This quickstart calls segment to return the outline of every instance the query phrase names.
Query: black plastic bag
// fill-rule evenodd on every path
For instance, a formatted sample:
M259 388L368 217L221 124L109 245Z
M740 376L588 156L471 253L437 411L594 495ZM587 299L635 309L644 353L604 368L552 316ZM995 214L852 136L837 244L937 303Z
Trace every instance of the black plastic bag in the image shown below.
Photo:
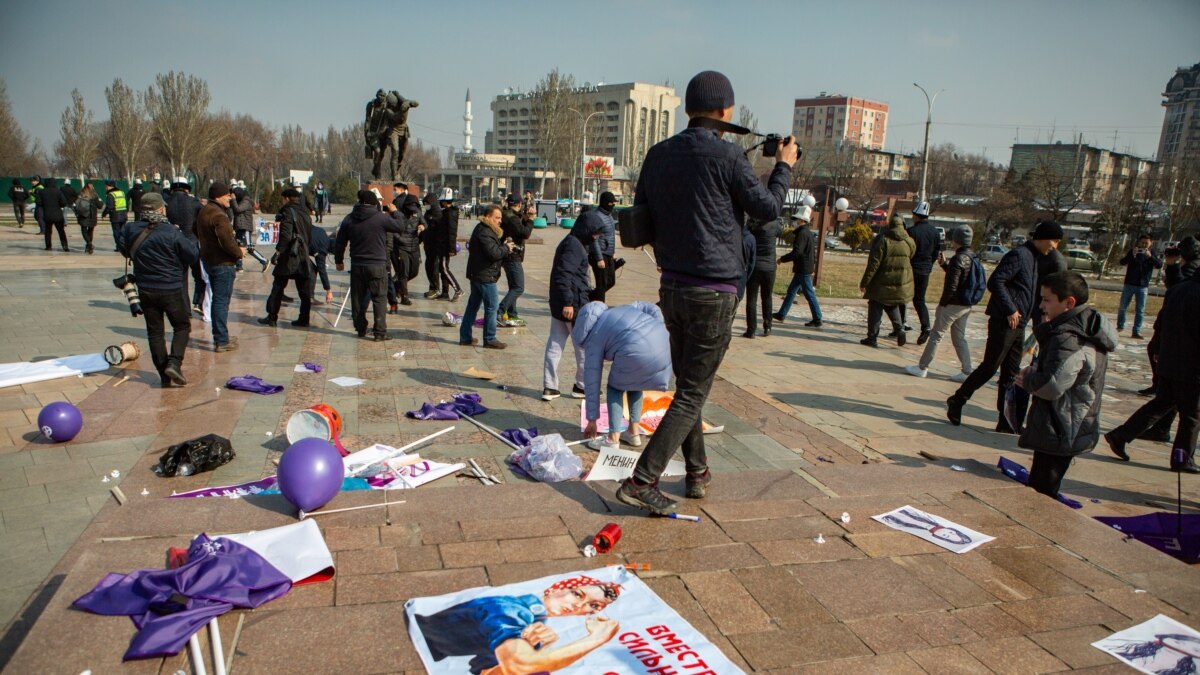
M231 461L236 455L229 439L213 434L209 434L170 447L160 458L159 463L151 467L155 474L162 477L186 476L214 469Z

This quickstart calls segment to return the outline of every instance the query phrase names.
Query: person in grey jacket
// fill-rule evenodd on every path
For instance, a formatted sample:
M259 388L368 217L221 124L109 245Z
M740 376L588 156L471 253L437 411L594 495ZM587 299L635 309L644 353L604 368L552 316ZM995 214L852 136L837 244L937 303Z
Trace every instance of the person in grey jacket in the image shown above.
M644 390L665 390L669 385L672 371L669 338L661 312L655 304L639 301L630 304L611 308L601 302L590 302L581 309L576 318L571 338L585 353L584 379L586 399L585 411L588 422L583 434L590 439L588 446L598 450L604 445L615 448L622 440L634 447L641 447L639 424ZM599 416L600 389L605 361L611 361L606 393L609 431L606 444L596 436ZM623 399L628 401L628 425L623 419Z
M257 260L262 266L262 272L266 270L268 263L267 259L260 253L255 250L255 236L253 220L254 208L254 201L243 187L239 186L233 189L234 199L231 208L233 215L233 225L238 243L245 248L246 252ZM239 272L241 269L241 260L238 264Z
M813 284L813 276L817 254L816 234L809 228L813 209L808 206L802 206L793 213L792 219L797 223L791 251L778 259L780 264L790 262L793 266L793 277L779 310L772 317L782 324L798 292L803 291L813 318L804 326L820 328L822 324L822 313Z
M763 321L763 336L769 336L771 332L773 293L777 266L776 253L776 243L783 226L778 218L765 221L753 221L747 226L755 241L755 259L748 278L746 293L746 331L741 335L745 338L754 338L755 325L757 321L756 300L761 300Z
M906 372L917 377L925 377L935 357L941 340L948 329L961 366L961 371L950 377L952 381L963 382L972 370L970 346L966 336L966 330L972 306L964 303L959 288L966 283L974 265L974 254L971 248L973 232L969 226L962 226L952 231L951 238L958 247L950 261L938 259L945 273L943 290L937 306L934 322L928 341L917 365L906 366Z
M1100 437L1099 423L1108 358L1117 345L1116 331L1100 312L1087 306L1088 286L1083 277L1075 271L1052 274L1044 280L1040 290L1043 321L1033 330L1039 346L1039 354L1035 363L1022 370L1016 378L1016 384L1029 392L1032 401L1017 445L1034 451L1028 486L1043 494L1056 498L1065 474L1074 456L1094 449Z

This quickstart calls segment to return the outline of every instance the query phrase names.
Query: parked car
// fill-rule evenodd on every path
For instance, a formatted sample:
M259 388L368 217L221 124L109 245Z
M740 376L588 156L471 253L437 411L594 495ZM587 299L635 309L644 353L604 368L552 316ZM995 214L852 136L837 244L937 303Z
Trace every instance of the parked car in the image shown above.
M1091 251L1086 249L1081 249L1073 248L1067 250L1065 256L1067 260L1069 270L1079 270L1091 272L1099 272L1101 263Z
M1012 247L1017 247L1025 244L1027 240L1026 235L1020 234L1014 234L1011 238L1011 243Z
M837 250L841 247L841 243L834 235L828 235L825 240L825 246L826 250Z
M999 244L988 244L983 249L980 256L982 260L989 262L999 262L1004 255L1010 250L1006 247Z

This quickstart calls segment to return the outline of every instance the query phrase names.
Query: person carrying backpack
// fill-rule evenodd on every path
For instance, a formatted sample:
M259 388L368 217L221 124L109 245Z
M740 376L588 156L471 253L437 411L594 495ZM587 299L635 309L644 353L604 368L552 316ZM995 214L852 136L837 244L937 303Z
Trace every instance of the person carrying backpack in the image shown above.
M953 257L948 262L939 254L939 262L945 273L944 287L937 306L935 320L924 350L917 365L906 366L905 370L911 375L924 378L936 355L940 341L948 328L962 369L950 377L952 381L963 382L972 370L970 347L966 337L966 329L972 308L983 297L987 282L986 272L971 247L973 232L969 226L963 226L951 231L951 239L958 246Z

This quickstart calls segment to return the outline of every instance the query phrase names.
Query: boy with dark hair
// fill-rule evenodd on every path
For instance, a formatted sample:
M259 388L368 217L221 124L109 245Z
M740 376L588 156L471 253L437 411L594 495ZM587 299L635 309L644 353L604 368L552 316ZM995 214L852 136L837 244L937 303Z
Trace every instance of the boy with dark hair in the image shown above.
M1037 361L1017 374L1016 383L1030 393L1031 402L1025 426L1018 440L1019 447L1034 450L1028 485L1051 498L1058 495L1062 480L1074 456L1092 450L1100 439L1099 422L1108 355L1116 346L1116 332L1102 314L1087 306L1088 286L1083 277L1075 272L1060 272L1048 276L1042 282L1040 292L1043 321L1033 330L1040 349Z

